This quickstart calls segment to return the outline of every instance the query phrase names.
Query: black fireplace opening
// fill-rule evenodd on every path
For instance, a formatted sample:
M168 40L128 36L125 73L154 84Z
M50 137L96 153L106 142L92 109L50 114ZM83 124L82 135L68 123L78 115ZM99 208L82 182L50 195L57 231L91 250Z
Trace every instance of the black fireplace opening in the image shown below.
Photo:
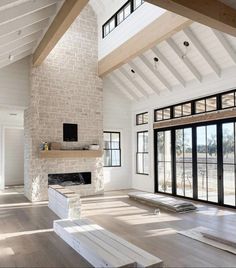
M82 185L91 184L91 172L81 172L77 173L73 173L57 174L49 174L48 177L48 184L50 185L54 185L69 186Z

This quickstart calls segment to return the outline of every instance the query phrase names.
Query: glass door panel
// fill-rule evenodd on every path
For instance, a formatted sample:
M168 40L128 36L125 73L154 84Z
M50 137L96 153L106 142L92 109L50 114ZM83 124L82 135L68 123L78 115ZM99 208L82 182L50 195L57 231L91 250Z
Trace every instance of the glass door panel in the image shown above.
M226 123L222 125L222 131L223 143L222 147L223 151L223 195L224 204L226 205L230 205L235 206L235 176L236 170L235 155L235 130L236 124L234 123Z
M216 125L210 125L204 126L197 127L197 139L196 143L197 149L197 171L198 193L198 199L203 200L214 202L218 202L218 185L217 162L217 130Z
M192 160L192 128L186 128L184 129L177 129L175 132L175 138L176 144L175 142L176 164L176 191L177 195L191 197L192 199L193 195L193 191Z
M157 133L157 167L158 175L157 173L158 179L158 189L160 192L171 193L172 193L172 160L171 153L171 131L161 131Z

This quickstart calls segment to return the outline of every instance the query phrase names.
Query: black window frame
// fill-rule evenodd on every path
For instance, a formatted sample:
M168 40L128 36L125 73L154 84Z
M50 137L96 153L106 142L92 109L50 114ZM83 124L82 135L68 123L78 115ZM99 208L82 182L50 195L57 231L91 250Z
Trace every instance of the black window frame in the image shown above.
M149 119L149 115L148 112L144 112L142 113L136 114L136 124L137 126L142 125L148 124ZM147 122L144 122L144 116L147 115L148 115L148 119ZM142 123L138 123L139 120L138 119L140 115L142 118Z
M118 134L119 136L119 148L117 149L113 149L111 145L110 144L110 149L108 149L104 148L104 145L103 147L103 151L110 151L111 153L111 165L107 165L107 166L103 163L103 167L117 167L121 167L121 133L117 131L103 131L103 135L104 133L109 134L110 134L110 143L112 143L112 134ZM112 151L119 151L119 155L120 157L119 156L120 161L119 165L113 165L112 162Z
M107 36L119 25L124 21L135 11L146 1L142 0L140 1L142 1L141 5L136 8L134 8L134 1L136 0L128 0L116 13L109 18L102 26L102 37L103 39ZM118 22L118 14L123 11L123 13L126 6L129 5L130 3L130 14L126 17L122 16L125 18L119 23ZM110 33L105 34L105 28L107 24L109 24L112 19L116 20L115 21L115 28L108 32Z
M143 160L142 158L143 164L143 168L144 166L144 155L148 155L149 157L149 149L148 151L149 145L149 131L147 130L143 130L145 131L138 131L137 134L136 156L136 174L141 175L147 175L148 177L149 173L139 172L137 171L139 170L138 165L138 155L143 155ZM143 133L148 133L148 138L147 151L139 152L139 145L138 147L139 141L139 134L145 134ZM150 167L148 165L148 171ZM143 143L144 145L144 142ZM144 168L143 169L144 171Z
M205 114L217 111L229 109L236 108L236 89L232 89L234 90L231 90L215 94L204 97L199 98L183 102L174 104L174 105L158 108L154 110L154 122L158 123L166 120L179 119L183 117L188 117L188 116ZM234 93L234 106L233 106L222 108L222 96L223 96L230 93ZM211 110L207 111L207 100L216 97L216 109ZM201 112L196 112L196 103L204 99L205 111ZM183 115L183 106L189 103L191 103L191 114L187 115ZM177 106L181 106L181 113L182 115L177 117L174 116L174 108ZM170 109L170 118L165 120L163 114L165 109ZM162 120L157 120L157 113L158 111L162 111Z

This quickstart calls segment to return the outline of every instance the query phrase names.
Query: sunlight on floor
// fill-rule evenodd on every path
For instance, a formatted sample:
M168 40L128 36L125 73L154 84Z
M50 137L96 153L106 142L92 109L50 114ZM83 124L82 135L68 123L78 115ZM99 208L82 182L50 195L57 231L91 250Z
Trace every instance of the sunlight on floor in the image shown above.
M168 235L175 234L178 232L175 229L171 228L164 228L162 229L149 230L145 232L149 234L144 237L150 237L163 236Z
M227 210L221 210L217 208L218 209L212 208L207 209L209 210L200 210L195 212L198 214L202 214L208 216L219 216L234 215L236 214L235 212Z
M41 229L41 230L25 231L12 233L8 233L0 234L0 240L4 240L8 238L18 237L28 235L43 233L53 232L53 229Z
M83 207L82 212L83 215L87 216L104 215L110 215L115 216L131 214L143 213L147 212L147 210L136 208L138 207L132 207L131 206L127 207L116 208L100 209L100 207L98 211L98 208L93 210L87 211L86 208Z
M129 207L130 205L124 202L120 201L110 201L108 202L99 202L99 208L110 208L125 207ZM97 209L98 207L98 203L85 203L84 205L83 203L83 207L87 210Z
M179 218L174 216L168 215L161 215L161 216L150 214L141 214L137 215L132 215L116 217L116 219L123 221L131 225L137 225L153 223L168 222L176 221L180 221L183 220Z
M3 247L5 248L0 247L0 257L9 256L13 256L14 254L14 252L12 248L8 247Z
M105 200L112 199L127 198L127 195L118 195L110 196L100 195L102 196L90 197L82 197L82 202L84 201L88 201L92 200L96 201Z
M39 205L47 205L48 203L48 201L43 201L41 202L37 202L33 203L29 202L21 203L16 203L4 204L0 204L0 208L10 208L15 207L28 206L33 207Z

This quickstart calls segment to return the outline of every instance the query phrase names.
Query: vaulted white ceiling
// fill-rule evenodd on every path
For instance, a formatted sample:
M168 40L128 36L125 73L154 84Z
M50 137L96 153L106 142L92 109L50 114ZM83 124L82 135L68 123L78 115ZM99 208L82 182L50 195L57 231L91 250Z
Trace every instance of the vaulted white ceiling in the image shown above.
M186 88L187 84L194 81L200 85L203 83L205 76L214 75L216 79L220 79L223 71L231 67L236 66L236 38L205 26L195 22L187 28L175 34L170 38L162 42L129 62L118 69L107 75L105 79L111 82L128 98L133 101L137 101L153 94L159 95L167 91L172 91L178 88ZM187 48L183 45L184 41L189 41L189 47ZM156 57L160 61L155 65L154 59ZM135 75L130 71L135 70Z
M1 0L0 3L0 68L8 65L27 56L32 54L41 40L64 1L62 0Z

